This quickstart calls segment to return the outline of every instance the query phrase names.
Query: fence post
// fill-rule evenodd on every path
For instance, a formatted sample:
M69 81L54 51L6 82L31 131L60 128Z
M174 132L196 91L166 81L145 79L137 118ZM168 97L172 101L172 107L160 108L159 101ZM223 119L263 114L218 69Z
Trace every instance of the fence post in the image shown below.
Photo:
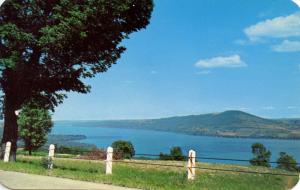
M187 163L188 180L194 180L195 176L195 168L196 164L195 162L196 152L194 150L190 150L188 154L188 165Z
M112 169L113 153L113 149L112 147L108 147L107 150L106 165L106 174L112 174Z
M9 140L6 144L5 150L4 161L5 162L9 162L10 153L11 149L11 143Z
M54 144L50 144L49 148L48 161L48 169L53 169L53 160L54 156L55 146Z

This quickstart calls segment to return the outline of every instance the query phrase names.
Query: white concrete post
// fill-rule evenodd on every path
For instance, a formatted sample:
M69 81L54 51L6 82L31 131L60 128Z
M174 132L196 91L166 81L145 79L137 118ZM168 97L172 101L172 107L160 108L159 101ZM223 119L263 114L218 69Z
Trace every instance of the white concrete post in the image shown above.
M50 157L54 157L54 155L55 145L53 144L52 143L49 147L49 152L48 156Z
M112 169L113 153L113 149L112 147L108 147L107 150L106 165L106 174L112 174Z
M10 153L11 147L11 142L8 141L6 144L5 150L4 161L5 162L9 162Z
M49 148L48 161L48 167L49 169L53 169L53 160L54 156L55 146L54 144L50 144Z
M188 176L188 180L194 180L195 178L195 171L196 161L195 163L196 152L194 150L190 150L188 154L188 161L187 168Z

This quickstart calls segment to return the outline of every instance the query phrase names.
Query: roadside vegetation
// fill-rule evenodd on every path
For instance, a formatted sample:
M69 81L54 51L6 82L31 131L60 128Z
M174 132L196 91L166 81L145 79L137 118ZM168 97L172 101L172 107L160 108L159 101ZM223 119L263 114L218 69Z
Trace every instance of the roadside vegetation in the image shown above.
M5 170L66 178L94 182L145 189L213 189L236 190L240 189L247 190L268 190L287 189L291 188L297 183L298 179L297 174L298 168L296 160L291 156L282 152L277 161L277 168L271 168L270 160L271 152L262 144L258 143L254 143L251 148L254 157L248 162L253 166L224 165L222 164L212 164L197 162L196 167L201 167L196 169L196 180L188 182L186 175L186 165L187 158L183 153L180 147L172 147L169 154L161 153L155 158L139 157L139 155L135 155L134 145L129 141L118 140L112 143L114 150L114 160L119 160L113 164L113 175L105 175L105 169L106 149L79 147L57 146L54 160L50 160L53 165L53 170L46 169L49 164L47 159L48 153L46 149L40 149L33 151L30 156L26 149L18 149L18 158L16 162L4 163L0 160L0 169ZM286 175L277 175L263 174L261 173L282 174Z
M0 160L0 170L16 171L41 175L54 176L79 180L103 183L131 187L146 189L191 189L201 189L248 190L279 190L291 188L295 185L298 179L297 177L253 174L229 172L225 172L202 170L196 169L196 179L192 182L188 182L186 176L186 171L185 167L179 168L148 165L137 165L125 163L113 163L113 175L105 175L105 161L80 160L76 159L54 158L54 169L48 170L43 167L41 157L35 156L23 156L19 155L16 163L4 163ZM197 166L209 168L262 172L283 173L284 171L277 169L270 169L263 167L254 167L238 166L217 164L197 163ZM142 162L161 164L165 164L182 166L186 165L185 161L173 161L145 160ZM135 159L130 162L137 162Z
M175 146L177 147L172 147L170 150L170 154L166 154L162 153L159 154L159 159L162 160L175 160L182 161L187 159L187 157L183 155L183 153L181 149L182 148Z
M254 157L249 161L251 165L256 166L266 167L270 168L271 167L271 163L270 158L272 154L271 151L266 148L263 144L259 143L255 143L251 146L252 152L252 153ZM277 164L277 168L293 172L300 171L300 167L297 162L294 158L294 157L284 152L280 152L279 155L279 157L275 163Z

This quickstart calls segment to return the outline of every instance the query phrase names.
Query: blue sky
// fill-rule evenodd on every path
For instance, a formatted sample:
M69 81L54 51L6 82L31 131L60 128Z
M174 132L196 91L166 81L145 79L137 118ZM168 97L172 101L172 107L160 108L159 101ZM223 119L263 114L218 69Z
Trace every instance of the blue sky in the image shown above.
M157 118L170 116L208 113L235 109L241 110L269 118L300 117L300 8L290 0L192 0L156 0L151 22L147 29L131 35L129 40L124 41L127 50L119 61L106 73L100 74L95 78L85 81L93 87L90 94L81 94L71 93L66 101L56 109L54 116L55 120L65 119L72 120L97 119L101 120L114 119Z

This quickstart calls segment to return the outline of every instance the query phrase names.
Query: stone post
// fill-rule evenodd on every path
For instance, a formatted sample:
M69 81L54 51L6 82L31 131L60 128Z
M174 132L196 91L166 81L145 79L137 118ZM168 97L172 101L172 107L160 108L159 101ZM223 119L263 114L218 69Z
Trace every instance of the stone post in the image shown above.
M53 144L52 143L49 147L48 162L48 169L53 169L53 159L54 157L55 145Z
M6 144L5 150L4 161L5 162L9 162L10 153L11 147L11 142L8 141Z
M113 149L112 147L108 147L107 150L106 165L106 174L112 174L112 169L113 153Z
M188 161L187 168L188 176L188 180L194 180L195 178L195 173L196 161L195 163L196 152L194 150L190 150L188 154Z

